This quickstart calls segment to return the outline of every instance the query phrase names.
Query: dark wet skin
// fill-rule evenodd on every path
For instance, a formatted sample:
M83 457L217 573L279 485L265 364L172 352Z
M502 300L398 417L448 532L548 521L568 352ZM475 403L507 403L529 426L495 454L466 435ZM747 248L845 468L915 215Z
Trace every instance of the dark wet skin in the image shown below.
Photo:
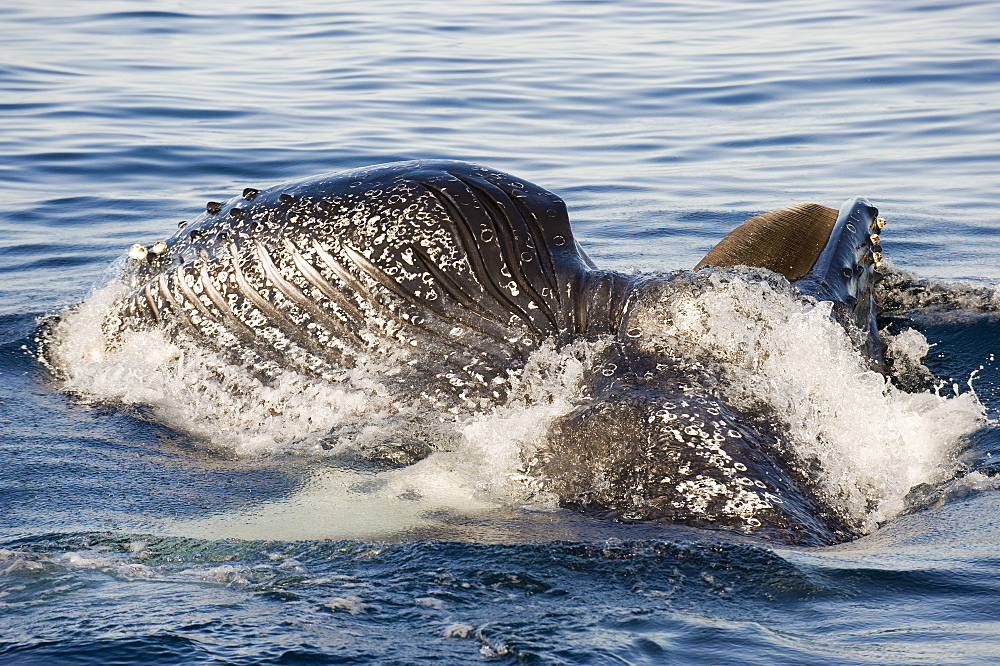
M715 397L713 378L684 360L642 349L628 334L638 305L663 285L663 279L598 270L575 242L563 202L555 194L507 174L463 163L434 161L401 163L295 181L264 190L249 188L226 203L209 202L205 213L143 259L128 264L135 289L108 318L108 331L156 325L247 367L265 384L286 368L332 381L373 356L393 359L399 370L388 380L401 395L443 409L483 410L507 400L505 378L546 340L560 347L579 339L607 341L601 356L588 371L586 401L552 425L538 457L525 465L566 506L622 520L650 520L729 529L794 543L829 543L853 537L852 529L816 496L807 471L792 459L778 426L763 414L738 414ZM757 217L725 238L698 267L747 265L757 255L768 259L754 264L783 273L804 296L834 302L834 313L875 368L882 362L872 293L879 250L877 209L857 198L837 212L817 205Z

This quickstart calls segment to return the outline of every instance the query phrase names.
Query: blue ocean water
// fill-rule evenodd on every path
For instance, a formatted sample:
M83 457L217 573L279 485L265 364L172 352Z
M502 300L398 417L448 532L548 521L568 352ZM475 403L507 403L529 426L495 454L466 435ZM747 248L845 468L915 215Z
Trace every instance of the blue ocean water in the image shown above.
M927 279L966 280L986 294L1000 277L1000 7L991 2L887 3L594 2L426 3L193 3L69 2L0 9L0 173L5 184L0 226L0 663L217 663L987 663L1000 655L1000 500L996 491L1000 434L992 420L962 437L959 480L914 488L906 509L858 541L827 548L793 548L694 529L608 523L564 511L506 509L391 520L382 514L409 515L406 492L350 515L329 458L282 449L249 456L162 423L139 400L129 404L61 391L34 354L39 320L83 300L108 265L133 243L164 238L211 200L305 175L427 156L478 162L530 179L566 199L578 239L599 266L628 271L690 268L725 233L750 215L806 200L836 207L849 196L868 195L889 221L882 245L892 264ZM1000 408L999 327L990 312L917 308L895 325L916 327L932 346L924 363L949 393L973 389L991 419ZM913 431L913 456L949 422L944 411L937 422Z

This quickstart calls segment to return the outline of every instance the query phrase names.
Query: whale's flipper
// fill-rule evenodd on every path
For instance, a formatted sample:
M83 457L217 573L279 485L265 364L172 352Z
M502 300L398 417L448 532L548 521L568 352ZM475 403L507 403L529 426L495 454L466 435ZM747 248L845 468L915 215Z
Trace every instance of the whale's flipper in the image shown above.
M831 208L817 204L803 204L785 209L766 213L749 219L724 237L696 266L696 270L705 266L732 267L743 265L765 268L785 276L790 281L795 281L809 273L826 246L837 220L838 212Z

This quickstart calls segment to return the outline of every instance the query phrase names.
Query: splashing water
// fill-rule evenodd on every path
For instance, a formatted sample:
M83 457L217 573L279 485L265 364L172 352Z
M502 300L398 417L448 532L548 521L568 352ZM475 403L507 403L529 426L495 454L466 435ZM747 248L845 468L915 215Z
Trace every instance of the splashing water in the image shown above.
M83 304L63 315L46 334L46 363L57 373L65 390L87 398L150 406L157 420L239 455L257 455L289 450L308 451L319 446L319 437L363 415L370 419L383 418L392 412L391 403L372 370L352 374L345 383L331 384L289 372L283 373L276 382L266 386L241 367L230 365L210 352L174 342L161 330L136 330L112 340L105 334L104 319L112 304L124 291L121 283L113 283L94 292Z
M695 280L686 288L668 290L643 317L651 345L667 346L686 356L706 359L720 376L718 391L726 401L746 413L770 415L784 423L790 448L808 470L826 499L867 532L903 510L906 493L917 484L942 482L956 473L963 437L983 424L984 409L972 391L948 398L934 393L907 393L895 387L889 379L869 368L844 329L831 318L831 304L796 297L786 283L765 276L757 279L719 272L707 277L708 285ZM921 335L913 330L895 347L912 351Z
M209 446L245 457L281 453L324 455L363 451L386 441L415 438L435 452L410 466L373 473L339 469L314 475L296 497L247 514L192 523L181 531L215 535L311 538L322 536L364 537L420 527L434 514L483 512L501 505L552 505L523 472L554 419L571 411L587 394L584 378L603 341L579 342L558 350L549 342L533 353L524 367L510 370L506 402L481 413L457 414L438 411L419 401L401 396L384 379L391 371L391 359L373 357L334 383L285 371L274 383L262 384L245 368L228 364L208 351L170 340L162 331L133 331L111 342L104 332L104 315L125 287L113 281L51 325L46 335L44 358L66 389L87 399L149 406L155 419L194 436ZM866 532L902 511L911 487L944 482L955 474L964 437L983 423L983 408L972 391L949 398L932 392L906 393L869 368L842 327L831 319L830 304L798 297L780 277L719 271L672 275L654 301L636 314L642 343L702 362L715 376L719 397L740 411L779 424L785 444L827 502ZM922 335L910 331L890 343L890 352L920 361Z

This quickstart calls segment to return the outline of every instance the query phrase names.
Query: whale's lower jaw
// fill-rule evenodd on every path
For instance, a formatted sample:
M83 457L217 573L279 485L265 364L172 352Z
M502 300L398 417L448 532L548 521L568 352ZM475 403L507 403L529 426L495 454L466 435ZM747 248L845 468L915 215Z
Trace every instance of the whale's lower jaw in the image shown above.
M645 391L589 403L560 419L550 431L529 472L537 476L541 486L561 497L561 505L624 521L647 521L735 531L781 542L808 545L831 544L858 536L835 512L817 500L805 481L793 472L794 462L775 453L780 449L773 434L758 427L711 396ZM671 421L663 424L664 413Z
M657 369L642 387L606 383L592 372L590 400L556 423L542 449L548 453L529 465L566 504L626 519L647 519L753 531L772 529L787 535L783 540L816 543L845 539L851 535L777 452L775 433L732 410L704 391L688 409L670 412L684 373L662 359L634 354L625 323L644 289L656 280L596 269L574 240L563 202L549 191L509 175L460 162L402 162L296 181L263 190L249 189L225 203L209 203L206 212L167 241L131 251L127 271L135 289L109 312L105 326L111 338L142 327L159 327L189 344L207 347L266 383L275 382L288 370L329 382L343 382L353 368L378 358L388 369L383 382L404 399L441 410L488 410L506 401L507 379L522 371L529 356L546 340L561 346L578 339L613 339L615 379L634 377L644 363ZM806 295L833 302L838 318L858 335L875 364L880 356L871 294L878 257L876 210L860 198L837 212L815 206L750 225L768 232L758 239L734 230L735 262L752 263L756 243L774 271L790 261L792 282ZM780 246L769 226L776 218L782 233L815 217L825 225L808 243ZM705 258L727 259L723 248Z

